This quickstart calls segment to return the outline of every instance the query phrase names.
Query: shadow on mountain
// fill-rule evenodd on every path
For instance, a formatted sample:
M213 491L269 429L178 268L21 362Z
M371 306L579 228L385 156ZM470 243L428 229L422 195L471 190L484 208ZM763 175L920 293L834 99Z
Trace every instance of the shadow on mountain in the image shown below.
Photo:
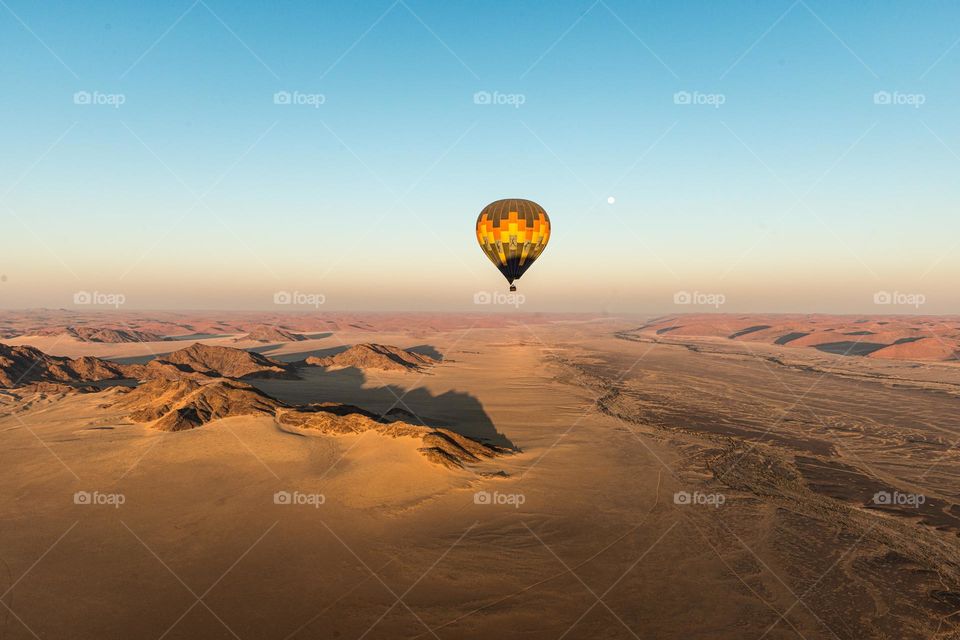
M289 404L300 404L330 402L355 405L369 411L403 420L413 424L424 424L431 427L442 427L484 443L516 450L514 443L498 430L477 398L465 392L449 391L434 396L426 387L417 387L408 391L396 385L363 386L368 383L379 385L376 372L366 373L358 368L347 368L330 371L317 367L308 367L300 370L304 381L258 379L247 381L269 395Z
M405 350L410 352L430 357L438 361L438 362L443 361L444 357L434 346L425 344L423 345L418 345Z
M148 354L136 356L122 357L107 357L102 359L118 364L133 365L140 365L149 363L149 362L158 358L162 358L179 349L176 348L172 348L170 349Z
M243 350L260 354L263 354L268 351L281 347L283 343L274 343L272 344L267 344L255 347L247 347Z

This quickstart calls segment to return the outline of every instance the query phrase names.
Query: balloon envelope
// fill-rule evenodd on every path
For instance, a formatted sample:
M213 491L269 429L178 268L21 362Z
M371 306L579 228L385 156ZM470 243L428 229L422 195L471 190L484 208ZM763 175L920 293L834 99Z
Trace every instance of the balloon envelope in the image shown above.
M477 238L485 254L501 272L510 284L520 278L545 249L550 236L550 221L545 209L533 201L522 199L505 199L490 203L479 214L476 225Z

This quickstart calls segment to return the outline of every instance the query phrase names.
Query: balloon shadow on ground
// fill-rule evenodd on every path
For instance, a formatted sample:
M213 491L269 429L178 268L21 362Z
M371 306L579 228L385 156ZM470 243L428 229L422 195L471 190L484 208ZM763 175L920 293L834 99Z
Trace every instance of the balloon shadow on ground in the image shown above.
M389 412L395 417L410 423L444 428L485 443L518 451L516 445L498 430L478 399L467 392L449 391L434 396L425 386L407 390L398 385L388 384L371 388L364 387L369 375L354 367L328 371L320 367L303 367L298 370L303 380L281 380L259 379L246 381L273 397L290 404L302 404L324 402L350 404L375 413L385 414ZM374 373L368 378L377 384L377 378Z

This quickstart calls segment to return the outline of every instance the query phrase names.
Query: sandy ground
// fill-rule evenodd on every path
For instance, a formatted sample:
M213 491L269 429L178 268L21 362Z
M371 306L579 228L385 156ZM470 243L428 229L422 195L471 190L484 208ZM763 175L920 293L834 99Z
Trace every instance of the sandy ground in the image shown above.
M450 330L425 339L403 333L338 332L308 342L250 346L225 337L207 343L251 348L291 361L358 341L436 348L445 361L424 374L310 370L301 381L256 381L257 386L282 400L349 402L369 409L406 408L425 422L449 424L465 434L515 446L520 452L458 472L432 465L416 452L416 441L378 436L307 436L285 432L267 418L233 418L185 433L160 433L133 424L110 408L112 393L14 400L0 391L0 603L0 638L771 638L953 638L960 599L960 489L955 444L960 428L952 382L930 367L871 361L882 373L821 353L815 363L788 361L783 352L758 353L716 345L617 338L615 322L603 321ZM28 340L49 353L137 360L185 346L181 343L92 344L47 337ZM876 505L872 496L881 492L924 496L923 505ZM122 496L123 504L74 504L77 491ZM275 504L275 492L286 492L302 504Z

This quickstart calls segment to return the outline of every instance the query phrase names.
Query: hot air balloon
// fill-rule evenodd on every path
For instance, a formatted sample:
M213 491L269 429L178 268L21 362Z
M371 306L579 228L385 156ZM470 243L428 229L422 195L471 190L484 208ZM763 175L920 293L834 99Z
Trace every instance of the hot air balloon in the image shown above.
M504 276L510 285L510 291L516 291L514 281L520 278L540 255L547 245L550 235L550 220L545 210L537 203L524 199L504 199L490 203L479 214L476 225L477 238L483 251Z

